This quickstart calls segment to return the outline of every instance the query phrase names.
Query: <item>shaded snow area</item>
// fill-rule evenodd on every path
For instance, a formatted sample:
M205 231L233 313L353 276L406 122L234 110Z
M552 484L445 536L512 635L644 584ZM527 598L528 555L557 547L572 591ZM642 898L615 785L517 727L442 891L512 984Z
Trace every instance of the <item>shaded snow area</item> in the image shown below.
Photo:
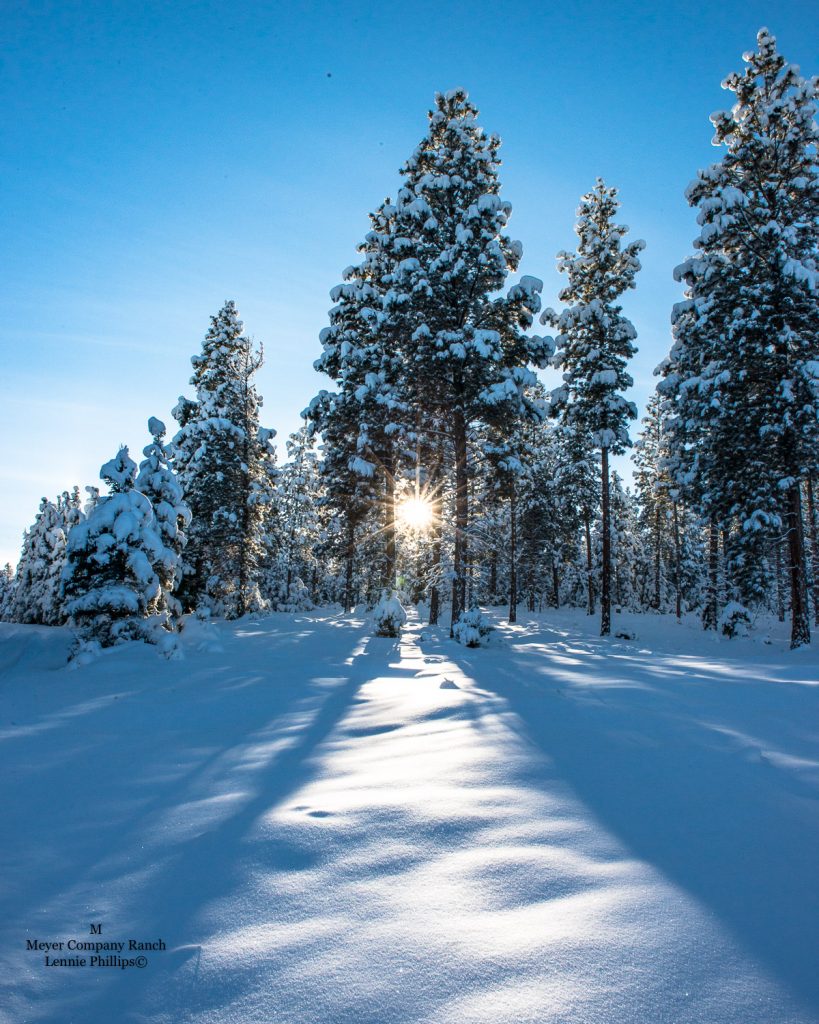
M758 639L720 642L669 618L622 616L618 623L638 640L599 639L596 620L561 611L509 628L496 616L490 646L469 651L411 617L400 640L368 637L364 618L316 613L247 618L231 624L190 624L183 638L184 661L169 663L141 644L115 649L73 671L64 668L67 630L3 625L0 631L2 787L0 1021L11 1022L266 1024L536 1024L806 1024L819 1021L819 675L816 648L791 652ZM103 938L166 942L143 969L49 967L24 942L86 939L92 921L103 922Z

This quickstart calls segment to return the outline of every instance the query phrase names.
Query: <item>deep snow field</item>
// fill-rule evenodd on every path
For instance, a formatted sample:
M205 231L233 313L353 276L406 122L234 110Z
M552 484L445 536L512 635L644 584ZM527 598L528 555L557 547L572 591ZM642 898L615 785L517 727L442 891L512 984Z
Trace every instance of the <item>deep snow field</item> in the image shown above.
M66 669L68 630L0 625L0 784L3 788L0 845L0 1021L5 1022L285 1024L806 1024L819 1021L819 649L788 651L784 638L721 641L670 617L618 616L614 628L637 632L636 641L597 637L598 621L573 611L552 612L498 628L488 649L466 650L412 617L400 641L371 638L364 618L319 612L190 625L183 636L184 660L168 662L140 644L108 651L89 665ZM167 950L148 953L146 969L46 967L43 951L26 950L26 939L55 940L164 940ZM102 922L102 935L90 936L89 922Z

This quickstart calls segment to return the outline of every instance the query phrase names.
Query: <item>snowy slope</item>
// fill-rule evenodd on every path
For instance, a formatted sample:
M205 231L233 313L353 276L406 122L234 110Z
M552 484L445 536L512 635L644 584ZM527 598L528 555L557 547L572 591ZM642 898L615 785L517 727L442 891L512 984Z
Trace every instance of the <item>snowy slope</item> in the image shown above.
M6 1022L172 1022L336 1024L561 1022L567 1024L804 1024L819 1021L819 895L819 674L815 649L793 652L751 641L717 643L658 616L634 619L640 641L598 639L594 621L568 611L499 630L489 649L466 650L412 619L402 641L370 638L364 621L344 616L282 615L218 625L190 624L182 662L165 662L145 646L116 649L75 671L65 669L66 630L2 625L0 671L3 809L0 1021ZM88 939L90 921L103 921L103 938L164 940L168 950L149 953L146 969L48 967L24 940Z

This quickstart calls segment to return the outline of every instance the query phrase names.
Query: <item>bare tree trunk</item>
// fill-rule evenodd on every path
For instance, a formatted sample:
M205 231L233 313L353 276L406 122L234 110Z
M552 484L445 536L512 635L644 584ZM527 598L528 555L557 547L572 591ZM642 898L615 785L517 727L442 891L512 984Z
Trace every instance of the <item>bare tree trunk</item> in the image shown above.
M355 525L352 518L348 516L347 527L346 564L344 602L346 612L352 611L353 605L353 578L355 547Z
M812 587L814 610L814 624L819 627L819 538L817 538L817 526L813 484L813 474L809 473L807 480L808 524L811 547Z
M442 519L443 505L443 498L441 488L442 462L443 455L439 450L430 481L432 496L433 531L432 554L430 572L432 582L429 591L430 599L429 624L434 626L438 623L440 612L440 593L438 583L441 562L443 525Z
M553 561L552 568L553 602L556 609L560 609L559 578L559 573L556 565Z
M382 587L391 591L395 586L396 564L395 496L394 463L391 455L384 460L385 490L384 521L385 551Z
M709 526L709 550L707 599L703 612L702 622L705 630L711 629L716 630L719 612L718 604L719 598L718 591L719 581L718 577L719 571L719 537L716 523L712 520Z
M592 616L595 612L595 599L593 573L593 561L591 543L590 516L587 508L584 512L584 520L586 551L587 569L588 605L588 614Z
M509 606L509 623L516 623L517 593L516 554L516 507L515 486L513 480L510 498L510 560L509 565L510 569Z
M810 628L807 591L805 549L802 516L800 487L798 483L792 486L788 492L787 525L788 554L791 585L791 649L797 648L810 642Z
M678 503L675 501L673 505L673 524L675 555L675 601L676 619L681 620L681 608L682 604L681 595L681 544L679 522Z
M466 562L467 554L466 533L468 525L468 490L466 426L462 409L456 409L453 414L453 434L455 461L455 536L453 566L454 574L452 592L452 603L450 629L450 636L454 636L454 625L465 609L466 597Z
M655 553L654 576L654 584L653 609L659 611L661 604L661 570L662 566L661 549L661 510L658 503L655 512Z
M601 605L601 636L609 636L611 631L611 551L608 449L604 446L601 450L602 474L602 492L601 496L602 530Z

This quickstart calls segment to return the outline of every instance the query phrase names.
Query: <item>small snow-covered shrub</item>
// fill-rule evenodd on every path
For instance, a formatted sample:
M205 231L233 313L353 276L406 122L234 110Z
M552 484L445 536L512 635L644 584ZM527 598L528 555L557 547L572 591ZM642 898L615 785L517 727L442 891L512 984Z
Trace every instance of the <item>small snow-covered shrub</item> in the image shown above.
M296 577L288 586L283 580L277 587L271 603L272 609L281 612L300 612L313 610L314 606L308 589L300 578Z
M727 604L720 615L719 624L720 631L727 637L731 638L747 636L751 623L751 617L747 608L737 602L732 601Z
M407 619L406 611L401 604L396 593L384 590L372 613L372 617L376 636L395 638L399 636L401 627L406 623Z
M478 607L474 607L462 613L453 628L454 639L463 645L472 648L480 646L488 637L493 628L485 618Z
M122 447L115 458L101 467L100 476L109 483L111 493L97 501L85 520L76 524L69 534L62 580L66 611L83 641L97 641L103 648L134 640L155 641L157 616L169 627L169 609L161 607L162 585L155 568L175 556L165 548L150 500L135 488L136 464L129 458L127 447Z

